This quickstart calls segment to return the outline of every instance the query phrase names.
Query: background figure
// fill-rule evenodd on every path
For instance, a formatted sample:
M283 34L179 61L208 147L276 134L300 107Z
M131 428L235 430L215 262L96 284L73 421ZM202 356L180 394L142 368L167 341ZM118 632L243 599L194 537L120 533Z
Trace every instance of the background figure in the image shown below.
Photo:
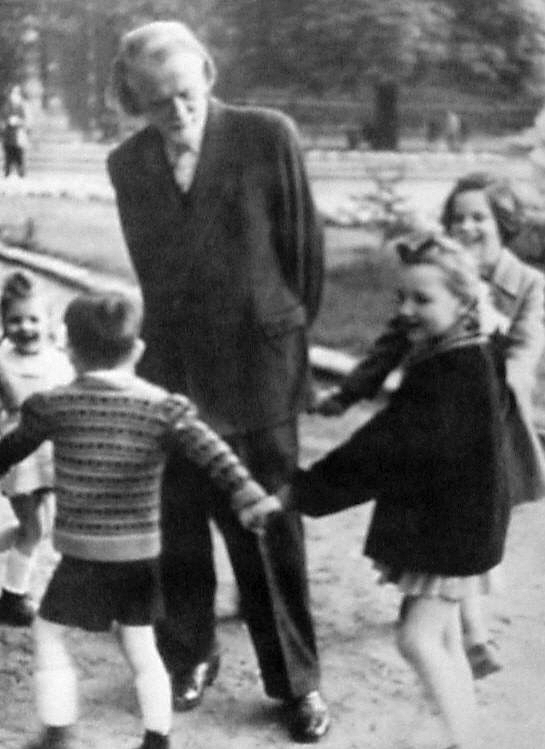
M54 342L50 311L44 297L44 292L35 278L24 272L16 271L6 278L0 299L0 313L5 338L0 347L0 398L3 414L1 427L3 435L13 429L19 421L21 406L25 398L38 390L47 390L72 380L73 372L67 356ZM52 525L54 509L53 484L53 460L51 444L45 443L25 460L11 470L1 481L2 491L8 498L19 525L6 559L6 569L0 600L0 623L15 626L29 626L34 618L35 606L29 596L30 581L39 542Z
M2 111L2 137L4 153L4 173L6 177L10 175L12 168L16 169L19 176L24 178L26 171L25 156L28 143L29 115L27 105L18 85L11 87Z
M464 601L494 590L496 568L502 559L511 505L511 472L519 470L517 453L510 442L512 417L516 417L515 401L507 391L502 349L479 333L479 278L476 263L463 247L452 240L435 236L399 243L398 314L411 346L403 380L386 407L344 442L308 469L296 472L290 494L302 511L320 517L376 497L364 551L373 560L383 582L396 583L403 597L398 630L398 648L415 670L435 703L446 730L450 749L468 749L475 746L474 725L475 696L460 625L460 609Z
M265 504L278 510L278 499L266 495L229 448L208 426L198 420L195 409L187 398L170 394L135 376L134 369L144 347L140 339L141 309L126 296L113 292L75 297L69 304L65 315L68 349L77 376L67 385L34 393L22 403L19 425L0 441L0 474L35 452L46 439L53 442L58 511L54 531L54 545L63 556L47 585L34 626L35 684L37 711L43 725L42 733L26 749L75 749L74 728L77 718L77 676L64 640L67 629L73 626L91 632L109 631L115 621L120 645L132 671L145 731L140 749L169 749L172 702L170 681L157 648L152 625L161 607L158 556L160 548L160 483L167 452L180 451L193 461L241 507Z
M293 123L275 110L228 106L210 95L217 71L207 51L185 26L176 22L152 22L124 36L114 70L114 84L126 113L143 115L149 124L112 151L107 166L115 189L121 225L145 300L144 338L148 346L139 372L158 384L187 394L196 404L203 419L225 437L257 479L271 493L290 478L298 460L298 414L307 405L309 382L306 329L317 313L323 277L322 239ZM330 718L319 692L319 666L309 604L302 522L296 511L277 517L259 544L255 536L241 528L221 493L185 462L174 458L167 466L163 487L163 580L167 616L158 629L159 645L173 680L176 708L185 710L199 704L205 687L215 679L219 663L214 620L215 577L209 521L212 516L224 536L241 596L241 608L254 645L267 695L285 702L291 733L301 741L316 741L326 732Z
M447 148L451 152L459 151L462 143L462 138L461 117L455 112L449 109L445 116L445 121L444 132Z
M508 247L520 231L523 220L522 207L509 182L484 172L476 172L461 178L447 197L443 209L441 220L446 231L457 239L476 260L480 272L481 322L486 333L492 333L498 326L505 339L507 379L517 399L518 446L525 468L519 473L518 501L543 497L545 490L545 464L532 422L531 396L535 385L537 367L543 350L545 335L543 324L545 295L543 275L517 258ZM410 353L411 345L404 328L395 317L384 332L374 343L368 354L336 389L328 394L317 405L317 411L327 416L339 414L361 398L374 398L391 371L402 365L404 358ZM467 648L475 677L480 678L498 670L500 666L495 649L490 647L488 632L479 597L466 598L461 607Z

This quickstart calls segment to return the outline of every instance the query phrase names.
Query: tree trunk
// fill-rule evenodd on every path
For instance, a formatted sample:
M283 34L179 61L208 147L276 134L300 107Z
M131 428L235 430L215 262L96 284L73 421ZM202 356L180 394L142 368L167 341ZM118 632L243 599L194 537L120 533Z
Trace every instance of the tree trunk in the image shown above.
M399 141L398 84L393 82L380 82L375 85L375 110L371 145L374 150L397 150Z

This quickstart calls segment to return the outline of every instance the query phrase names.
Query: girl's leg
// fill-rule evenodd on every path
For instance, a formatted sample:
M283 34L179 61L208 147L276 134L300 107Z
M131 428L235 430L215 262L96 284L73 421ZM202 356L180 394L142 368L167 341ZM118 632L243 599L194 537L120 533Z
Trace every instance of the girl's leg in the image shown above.
M461 748L468 745L475 707L473 682L463 646L458 604L444 599L416 597L408 599L404 617L398 630L398 644L400 652L411 664L438 706L450 740Z
M469 646L474 644L485 643L488 638L488 630L484 615L481 596L477 594L468 597L461 602L460 607L461 619L463 635L465 640Z
M10 500L11 505L19 523L19 527L14 537L14 543L7 555L4 585L4 589L0 601L0 621L17 626L26 626L31 623L34 615L34 608L27 598L33 566L35 550L42 537L42 529L41 496L30 494L17 496Z
M42 506L45 495L44 493L35 493L26 495L19 495L10 500L11 505L19 523L19 531L15 546L20 553L26 556L31 557L42 539L44 534L45 512Z
M482 678L500 670L501 666L489 644L488 629L481 596L476 594L463 599L460 607L462 628L466 646L466 651L474 678Z
M170 731L172 716L172 700L170 679L159 654L156 644L152 626L131 626L121 625L120 630L120 637L123 650L134 675L138 699L142 714L146 734L150 734L167 737ZM159 740L156 746L161 746Z
M53 531L56 512L56 501L54 492L50 491L43 491L37 496L38 502L37 514L38 520L38 528L40 536L40 540L51 536Z
M35 680L36 698L38 714L42 722L47 727L60 727L69 728L75 724L77 717L77 677L64 642L65 627L37 616L33 626L35 649Z

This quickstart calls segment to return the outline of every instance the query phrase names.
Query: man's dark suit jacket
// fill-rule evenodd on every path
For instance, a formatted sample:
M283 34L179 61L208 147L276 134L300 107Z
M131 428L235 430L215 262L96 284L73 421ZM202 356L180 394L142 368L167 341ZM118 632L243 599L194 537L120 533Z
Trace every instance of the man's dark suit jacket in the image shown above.
M184 391L198 406L201 417L223 434L241 433L261 429L290 420L303 408L308 386L307 327L317 314L323 279L322 237L292 122L286 117L270 110L228 106L212 98L195 178L188 194L180 192L167 161L159 132L150 126L129 137L109 155L108 168L117 197L120 220L130 255L141 285L145 307L144 338L148 346L140 372L149 379L172 390Z

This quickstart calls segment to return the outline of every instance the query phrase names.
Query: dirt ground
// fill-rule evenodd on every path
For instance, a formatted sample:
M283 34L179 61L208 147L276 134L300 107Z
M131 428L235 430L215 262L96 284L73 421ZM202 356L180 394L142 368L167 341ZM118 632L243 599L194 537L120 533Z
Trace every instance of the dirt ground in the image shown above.
M321 743L322 749L442 749L446 745L413 674L396 652L392 635L399 597L394 588L376 586L371 564L360 555L371 506L364 506L328 518L306 521L312 598L323 668L323 691L330 704L333 722L331 731ZM545 543L545 502L518 508L513 518L505 564L506 591L490 602L491 630L500 647L505 669L477 685L479 713L474 749L541 749L545 736ZM263 696L255 659L243 623L233 616L233 587L221 545L218 551L219 579L218 607L222 658L221 673L198 710L174 716L172 749L262 749L294 746L284 728L280 706ZM137 707L129 673L112 636L73 632L68 640L81 678L81 719L77 749L131 749L139 744L140 728ZM38 729L32 701L32 648L29 631L0 627L0 748L19 749ZM363 410L355 409L336 421L307 416L303 422L304 461L314 458L346 435L366 417ZM44 542L33 588L38 596L55 562L50 545ZM5 524L8 515L4 503L0 509Z
M377 586L370 562L360 554L372 506L365 506L323 519L306 521L309 575L323 674L323 692L331 707L332 729L320 745L324 749L443 749L447 744L437 730L436 721L413 674L396 651L393 638L398 601L395 588ZM505 562L506 591L489 602L492 635L499 645L504 670L477 684L479 710L474 749L543 749L545 739L545 502L518 508L513 516ZM172 749L281 749L294 746L285 729L281 707L263 696L255 658L243 623L233 616L233 585L221 542L218 546L219 589L218 606L222 661L221 673L198 710L174 716ZM72 632L68 641L80 676L81 712L77 749L132 749L138 746L141 730L131 676L112 636ZM0 627L0 749L20 749L38 730L32 695L32 645L29 631ZM336 421L307 416L302 423L303 461L313 460L350 433L367 416L363 410L355 409ZM54 556L47 540L42 546L39 565L34 578L34 594L39 597L53 568ZM0 531L9 518L6 505L0 497ZM0 553L0 581L4 558Z

